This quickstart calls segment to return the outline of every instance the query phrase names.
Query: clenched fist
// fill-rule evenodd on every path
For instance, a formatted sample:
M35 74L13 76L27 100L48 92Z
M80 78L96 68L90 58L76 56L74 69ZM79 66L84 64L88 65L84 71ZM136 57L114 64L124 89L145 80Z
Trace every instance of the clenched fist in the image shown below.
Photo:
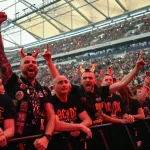
M7 16L5 12L0 12L0 24L3 24L1 23L7 20Z

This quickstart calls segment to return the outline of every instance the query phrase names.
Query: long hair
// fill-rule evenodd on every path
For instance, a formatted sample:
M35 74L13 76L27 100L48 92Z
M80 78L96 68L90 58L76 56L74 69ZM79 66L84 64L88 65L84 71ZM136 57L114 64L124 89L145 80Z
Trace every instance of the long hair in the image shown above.
M128 109L130 112L129 108L129 105L131 100L135 100L136 99L131 90L128 85L127 87L126 85L126 87L119 90L119 93L124 103L127 103Z

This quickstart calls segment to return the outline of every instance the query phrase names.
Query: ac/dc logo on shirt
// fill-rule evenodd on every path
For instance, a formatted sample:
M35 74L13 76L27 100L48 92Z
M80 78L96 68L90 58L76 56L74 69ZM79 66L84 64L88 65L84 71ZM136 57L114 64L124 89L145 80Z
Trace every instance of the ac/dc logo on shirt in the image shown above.
M101 100L101 97L97 97L96 100L96 102L101 102L102 98Z
M120 104L120 102L114 101L113 103L107 102L103 103L105 104L103 105L106 111L107 112L111 112L111 116L114 117L118 116L117 115L116 116L117 112L121 111Z
M96 118L93 122L93 124L97 124L98 122L98 124L101 123L102 123L103 119L103 112L102 111L103 105L102 101L101 103L96 103L95 105L96 111L95 116Z
M76 109L77 111L76 107L72 108L67 109L69 110L61 109L62 110L58 109L57 112L57 116L59 117L60 121L69 122L67 123L74 122L75 121L77 117L76 118L77 113L76 115Z

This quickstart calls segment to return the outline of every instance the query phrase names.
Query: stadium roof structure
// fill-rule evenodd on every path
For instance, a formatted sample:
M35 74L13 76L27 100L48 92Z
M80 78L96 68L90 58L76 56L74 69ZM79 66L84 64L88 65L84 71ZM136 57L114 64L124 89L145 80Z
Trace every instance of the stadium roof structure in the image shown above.
M78 29L98 22L109 19L113 17L121 15L125 13L145 7L150 5L150 0L92 0L0 0L0 11L5 11L8 17L8 20L4 22L1 29L5 47L7 50L22 46L33 42L37 42L53 36Z

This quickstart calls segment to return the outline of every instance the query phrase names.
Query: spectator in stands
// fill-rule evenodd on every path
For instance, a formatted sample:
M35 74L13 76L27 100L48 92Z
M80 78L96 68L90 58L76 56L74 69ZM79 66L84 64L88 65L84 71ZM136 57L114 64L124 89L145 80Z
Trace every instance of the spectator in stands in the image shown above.
M97 30L94 30L90 32L80 34L76 36L74 36L67 38L66 36L66 38L55 41L49 43L51 47L51 51L53 55L60 53L66 53L73 50L88 47L94 45L100 44L106 42L122 38L125 38L131 36L136 35L150 31L150 25L149 21L150 19L150 15L148 14L147 14L144 19L143 16L141 16L135 19L133 18L129 21L127 21L127 20L121 23L113 24L115 25L110 25L107 27L101 28L97 28ZM120 51L127 49L128 51L131 47L132 49L138 46L143 47L148 44L142 43L138 43L140 44L133 44L128 47L122 47L117 50ZM15 58L10 58L10 62L13 63L18 62L19 60L19 54L17 54L13 57ZM38 46L38 47L41 53L44 49L44 46L42 45ZM31 48L30 48L25 51L27 52L31 50ZM34 48L36 47L32 47L32 51ZM111 52L112 51L108 52L111 53Z
M148 85L150 84L150 77L148 76L146 76L143 85L144 86L140 85L136 86L134 90L134 93L136 97L139 101L140 104L144 111L145 115L145 117L150 117L150 99L148 97L148 93L149 89Z

